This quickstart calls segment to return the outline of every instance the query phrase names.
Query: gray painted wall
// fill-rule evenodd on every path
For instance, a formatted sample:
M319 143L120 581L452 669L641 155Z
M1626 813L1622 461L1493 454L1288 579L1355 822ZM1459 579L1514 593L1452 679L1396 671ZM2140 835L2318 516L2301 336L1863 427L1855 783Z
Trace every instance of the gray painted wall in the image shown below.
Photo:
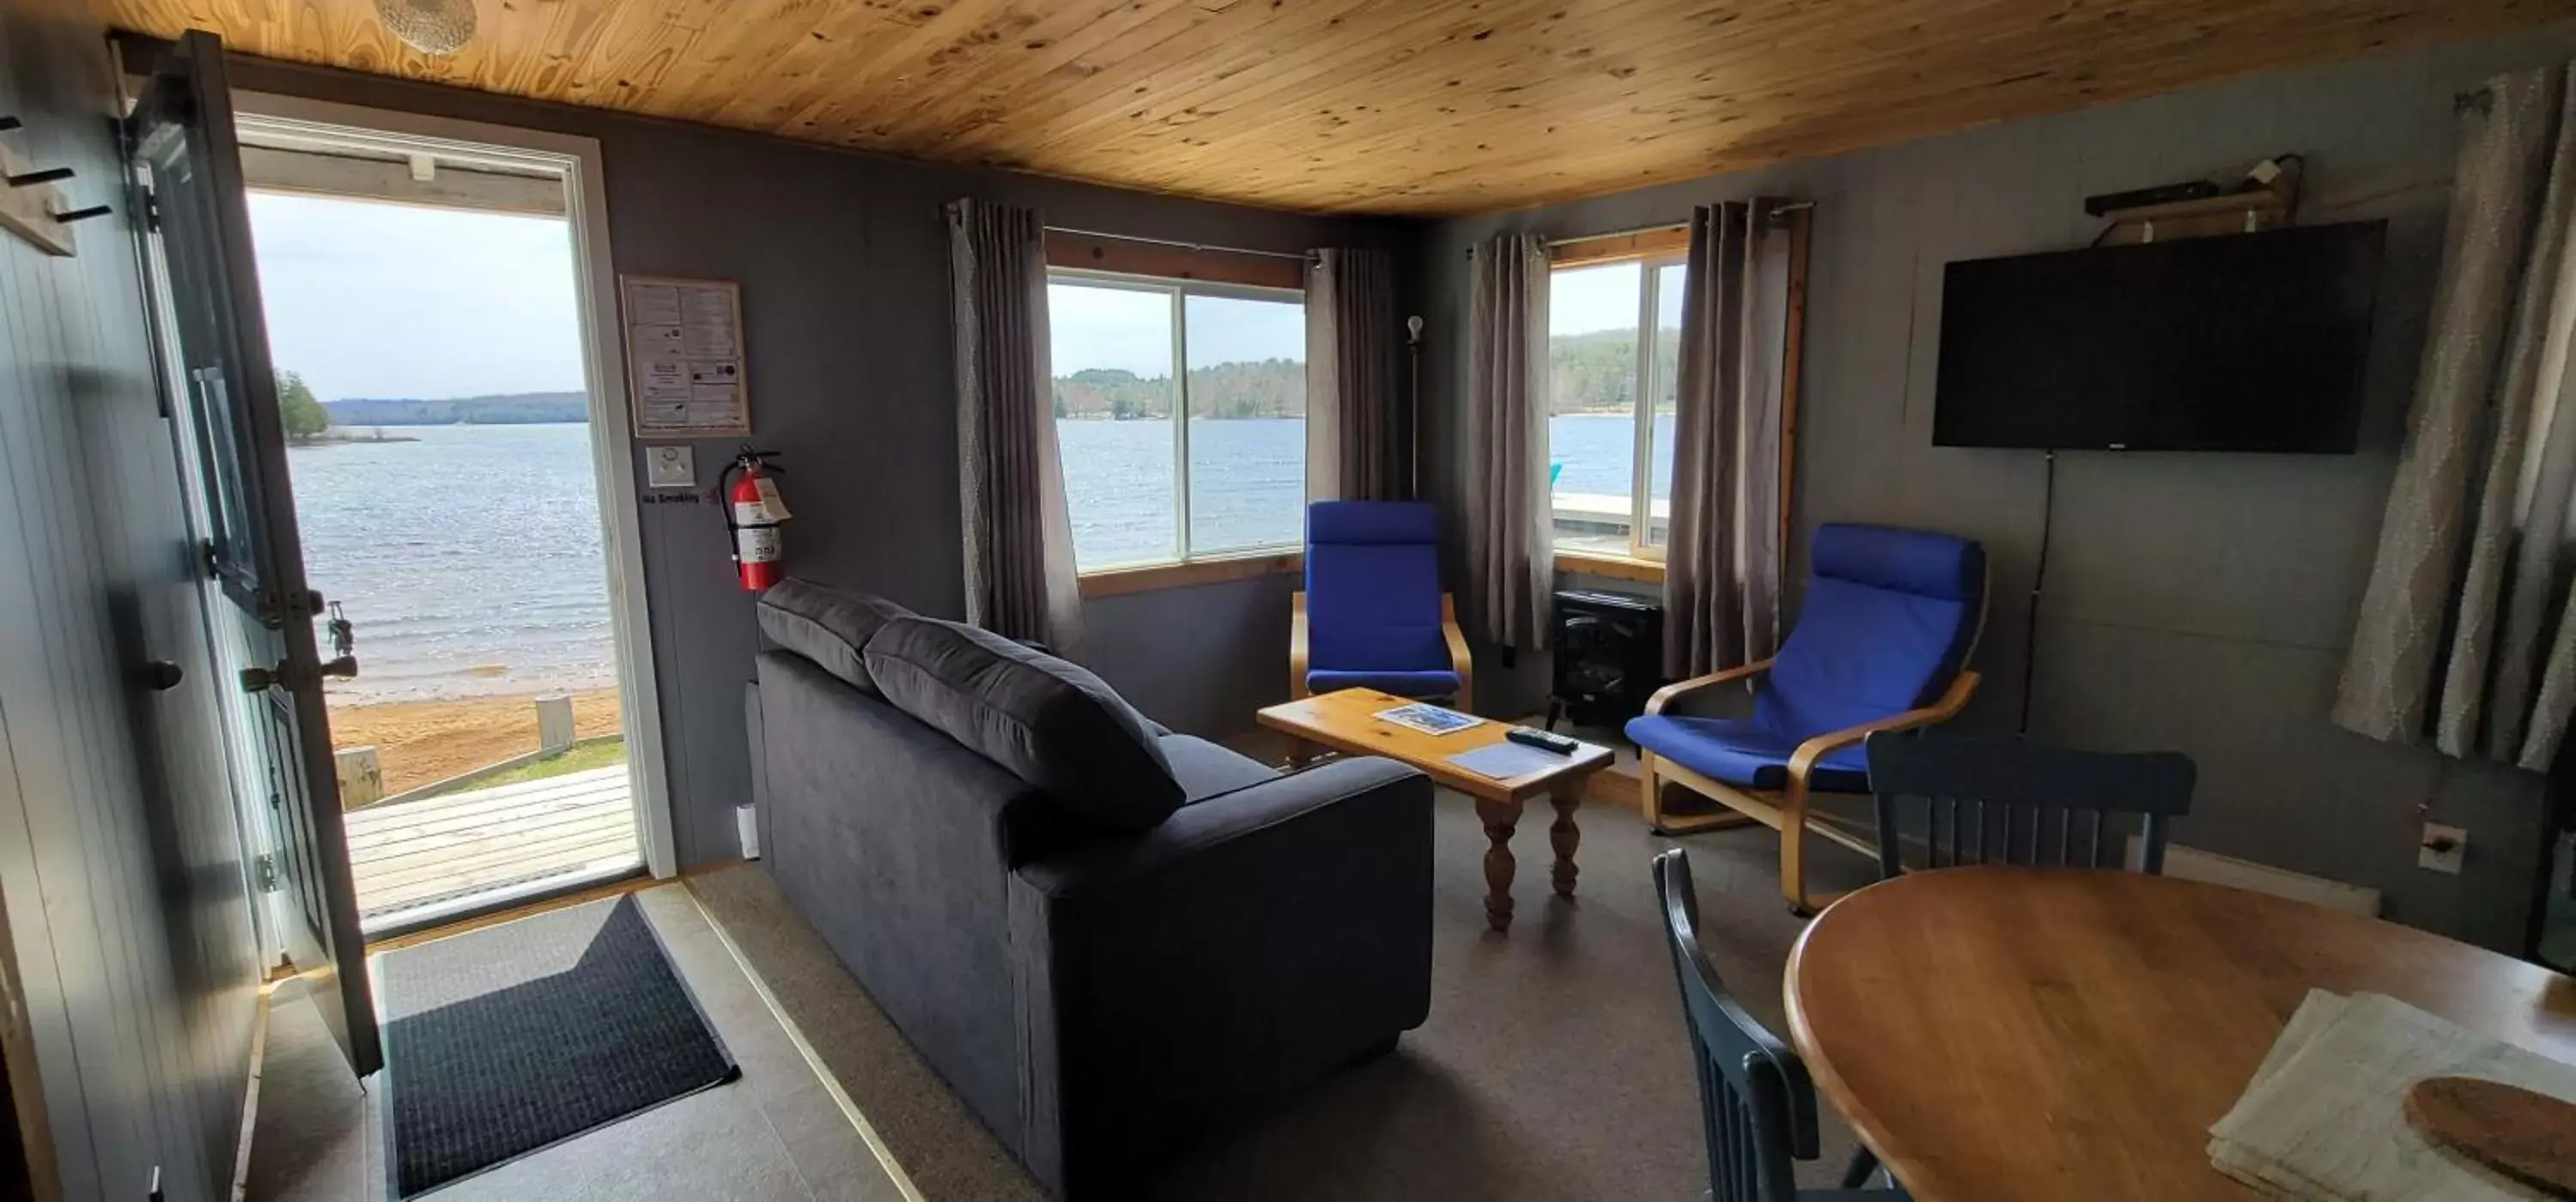
M114 218L78 226L79 257L59 260L0 235L0 885L66 1196L142 1199L157 1164L166 1198L210 1200L228 1197L261 975L217 728L219 695L198 604L170 431L160 417L130 235ZM0 112L22 117L28 129L3 136L42 164L75 167L73 193L83 204L116 200L119 171L108 127L115 101L102 30L80 0L0 0ZM154 694L128 684L127 669L151 658L178 662L186 676L179 689Z
M2496 947L2518 947L2538 864L2541 784L2537 776L2367 741L2325 720L2372 553L2436 270L2456 143L2452 95L2495 73L2576 55L2576 27L2547 30L2230 83L2149 100L1439 227L1428 255L1430 321L1438 339L1425 397L1432 493L1458 512L1467 245L1504 228L1563 237L1682 220L1691 204L1766 192L1818 201L1795 512L1800 573L1805 533L1824 520L1857 520L1941 528L1984 539L1995 560L1994 607L1978 664L1988 678L1966 724L2008 730L2019 704L2025 620L2041 515L2042 462L2038 453L1932 448L1929 437L1943 264L1951 260L2082 246L2100 228L2080 211L2084 195L2237 171L2269 153L2308 155L2303 222L2389 217L2389 258L2371 363L2366 449L2349 457L2087 453L2062 455L2051 566L2037 643L2034 736L2093 748L2181 748L2199 761L2203 785L2179 842L2386 890L2394 918ZM2419 812L2471 829L2466 872L2455 879L2413 868ZM1481 656L1479 692L1499 712L1524 712L1544 690L1543 656L1509 674Z
M756 443L786 451L784 491L796 516L786 535L791 572L879 592L934 615L963 615L946 230L939 206L961 194L1040 207L1056 225L1285 252L1390 237L1397 227L1208 204L997 171L938 167L801 145L779 139L237 57L233 83L241 88L576 134L601 142L616 268L626 272L731 278L742 282ZM750 598L734 586L720 513L709 505L643 505L643 540L681 864L692 865L737 854L729 808L750 796L740 688L757 645ZM1094 600L1085 607L1091 634L1084 660L1156 718L1183 730L1225 734L1250 728L1256 707L1283 698L1288 584L1277 578ZM698 444L701 478L710 479L735 444L719 439Z

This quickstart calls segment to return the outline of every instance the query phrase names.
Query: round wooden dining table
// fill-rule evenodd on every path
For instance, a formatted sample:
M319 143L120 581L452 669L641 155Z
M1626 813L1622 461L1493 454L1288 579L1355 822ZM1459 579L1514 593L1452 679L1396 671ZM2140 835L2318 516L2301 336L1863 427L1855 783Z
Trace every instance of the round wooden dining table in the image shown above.
M1822 911L1796 944L1785 980L1791 1034L1818 1088L1917 1200L2259 1198L2211 1168L2207 1129L2233 1106L2285 1023L2311 989L2387 994L2472 1029L2562 1060L2576 1061L2576 981L2541 968L2412 928L2221 886L2120 871L1966 867L1912 873L1853 892Z

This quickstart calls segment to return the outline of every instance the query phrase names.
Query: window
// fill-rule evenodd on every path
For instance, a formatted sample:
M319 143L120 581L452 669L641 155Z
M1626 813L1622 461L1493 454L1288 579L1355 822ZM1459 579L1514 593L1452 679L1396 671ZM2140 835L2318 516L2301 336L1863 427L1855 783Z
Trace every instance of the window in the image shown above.
M1681 307L1685 267L1677 254L1659 254L1610 262L1560 266L1551 273L1549 304L1549 469L1555 545L1563 551L1660 559L1668 536Z
M1305 324L1302 295L1294 290L1058 270L1051 273L1049 291L1054 414L1078 570L1083 572L1275 551L1301 545L1305 500Z

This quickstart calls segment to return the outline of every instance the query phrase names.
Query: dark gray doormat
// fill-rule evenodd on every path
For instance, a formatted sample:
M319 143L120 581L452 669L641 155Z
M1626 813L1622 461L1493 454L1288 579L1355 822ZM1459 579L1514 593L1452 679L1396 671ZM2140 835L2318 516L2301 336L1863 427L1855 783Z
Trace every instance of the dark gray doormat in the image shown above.
M381 1075L394 1197L411 1198L647 1109L737 1078L741 1074L667 957L632 894L530 917L381 955L375 973L384 1016L385 1071Z

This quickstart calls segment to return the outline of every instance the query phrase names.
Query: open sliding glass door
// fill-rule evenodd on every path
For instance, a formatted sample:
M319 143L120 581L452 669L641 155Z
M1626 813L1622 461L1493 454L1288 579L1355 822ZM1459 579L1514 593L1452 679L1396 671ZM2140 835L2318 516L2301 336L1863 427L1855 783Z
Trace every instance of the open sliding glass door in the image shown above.
M324 601L307 583L287 466L286 439L265 326L221 42L202 32L186 34L154 66L129 122L127 145L152 207L144 241L169 295L159 298L170 323L173 409L199 470L211 581L208 609L221 659L230 661L240 709L235 749L274 826L274 852L261 869L283 901L275 915L288 959L311 983L310 995L358 1076L374 1073L381 1058L324 705L323 676L355 672L346 654L325 664L313 628Z

